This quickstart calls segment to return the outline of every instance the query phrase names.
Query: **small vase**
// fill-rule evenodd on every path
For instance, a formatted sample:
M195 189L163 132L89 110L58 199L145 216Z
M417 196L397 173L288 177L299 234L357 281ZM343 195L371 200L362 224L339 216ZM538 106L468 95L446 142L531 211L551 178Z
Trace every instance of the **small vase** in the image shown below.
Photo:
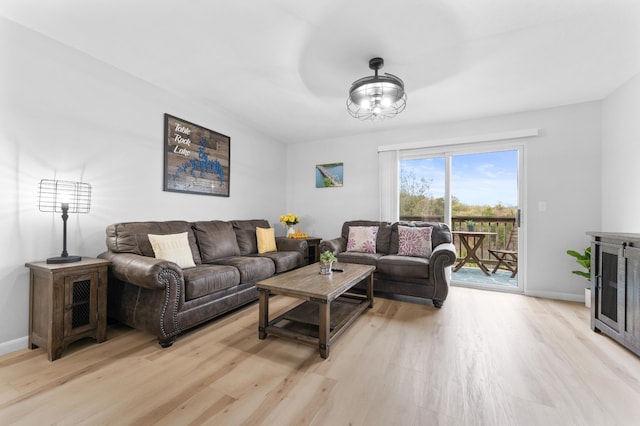
M328 275L332 274L332 263L334 262L321 262L320 265L320 274L324 275Z
M291 238L291 235L295 234L294 225L287 225L286 228L286 236L287 238Z

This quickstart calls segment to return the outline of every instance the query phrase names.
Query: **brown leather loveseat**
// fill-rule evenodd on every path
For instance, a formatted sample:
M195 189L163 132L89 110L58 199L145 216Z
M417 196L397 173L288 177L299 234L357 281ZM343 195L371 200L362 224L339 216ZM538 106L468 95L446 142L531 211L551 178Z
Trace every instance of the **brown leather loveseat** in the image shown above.
M305 264L304 254L307 248L307 241L282 238L276 238L277 251L259 254L255 228L271 228L267 220L246 220L224 221L211 220L194 222L178 221L117 223L107 227L107 251L98 256L112 262L109 268L108 301L108 316L134 328L145 330L155 334L163 347L170 346L181 332L243 305L258 299L255 282L296 268ZM171 237L178 235L183 236L183 251L186 247L183 232L187 235L193 267L180 267L177 263L156 258L149 234Z
M328 249L336 254L339 262L366 264L375 266L374 281L374 291L405 295L431 299L434 306L440 308L447 296L451 277L451 266L456 262L456 253L449 227L445 223L431 222L398 222L391 224L387 222L360 220L356 220L343 223L340 237L320 242L319 250L321 253ZM400 231L405 235L412 235L422 231L415 229L431 227L430 234L431 243L427 254L402 253ZM351 227L377 227L375 250L372 244L368 250L348 247Z

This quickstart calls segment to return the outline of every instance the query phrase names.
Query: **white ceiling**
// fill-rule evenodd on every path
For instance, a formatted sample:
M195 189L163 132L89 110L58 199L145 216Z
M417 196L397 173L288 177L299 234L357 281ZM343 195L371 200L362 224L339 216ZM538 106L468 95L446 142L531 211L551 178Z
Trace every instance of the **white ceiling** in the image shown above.
M468 119L602 99L640 71L640 0L289 0L0 0L0 15L79 50L153 84L204 103L223 106L265 134L283 142L294 143L441 122ZM376 55L385 58L384 71L403 78L408 95L407 108L401 115L383 122L361 122L347 115L345 103L348 89L354 80L372 74L367 61Z

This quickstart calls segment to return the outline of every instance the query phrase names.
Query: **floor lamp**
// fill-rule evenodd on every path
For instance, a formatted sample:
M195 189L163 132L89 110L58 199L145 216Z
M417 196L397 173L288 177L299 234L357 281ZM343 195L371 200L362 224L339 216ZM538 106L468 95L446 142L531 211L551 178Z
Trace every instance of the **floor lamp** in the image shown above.
M88 213L90 209L91 195L91 187L88 183L46 179L42 179L39 184L38 205L40 211L45 212L55 212L62 213L63 227L63 249L61 255L58 257L47 258L47 263L51 264L76 262L81 260L81 256L70 256L67 252L67 225L68 213Z

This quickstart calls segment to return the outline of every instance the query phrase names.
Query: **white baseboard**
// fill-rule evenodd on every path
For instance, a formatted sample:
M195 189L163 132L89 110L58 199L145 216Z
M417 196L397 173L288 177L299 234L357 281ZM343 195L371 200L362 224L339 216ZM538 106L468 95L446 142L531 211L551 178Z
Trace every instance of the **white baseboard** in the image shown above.
M20 350L28 348L28 335L20 338L5 342L0 342L0 355L6 354Z
M576 302L580 302L584 303L585 299L584 298L584 294L577 295L572 293L563 293L540 291L525 291L525 295L528 296L544 298L551 299L562 300Z

